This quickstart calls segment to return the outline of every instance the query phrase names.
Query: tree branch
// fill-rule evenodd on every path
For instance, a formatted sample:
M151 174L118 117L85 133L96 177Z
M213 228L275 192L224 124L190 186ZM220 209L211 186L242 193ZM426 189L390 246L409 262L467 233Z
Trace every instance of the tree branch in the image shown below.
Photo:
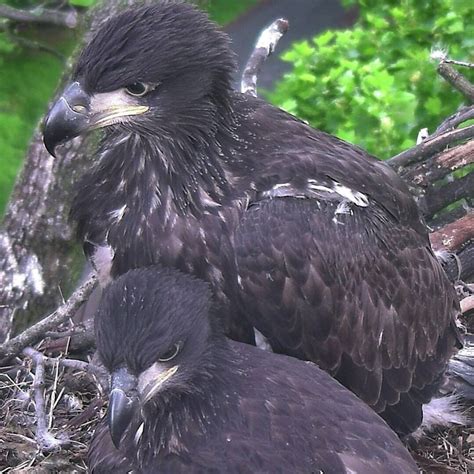
M44 370L44 358L42 354L34 349L30 347L23 350L23 354L31 358L35 366L35 373L33 386L34 392L36 419L36 441L41 451L52 451L69 442L68 440L60 440L54 437L49 431L48 426L45 407L44 392L45 383Z
M465 280L471 279L474 275L474 211L471 211L463 217L430 234L430 239L433 249L438 252L447 252L451 255L456 255L456 258L444 259L443 267L452 281L460 279Z
M472 125L467 127L446 132L440 135L431 136L421 143L385 161L399 173L402 171L402 168L414 163L418 162L440 151L447 146L457 142L470 139L474 137L474 125Z
M437 70L440 75L450 84L460 92L464 95L465 98L469 100L470 104L474 102L474 86L465 76L460 73L455 69L446 61L443 61L439 63Z
M459 125L464 122L468 120L474 119L474 106L461 106L456 113L446 119L440 124L436 130L433 135L439 135L449 130L455 129Z
M470 164L474 163L474 140L449 149L431 158L405 170L400 174L406 179L411 181L418 186L427 187L454 171Z
M285 19L277 19L260 34L255 47L246 65L242 75L241 84L241 92L256 97L257 95L257 76L264 62L274 51L279 40L288 30L289 22Z
M87 299L92 292L97 282L97 278L95 274L91 274L88 278L71 296L66 302L50 315L27 329L16 337L5 343L0 346L0 359L9 358L17 355L27 346L34 344L44 336L46 332L55 328L73 316L79 308Z
M32 10L20 10L4 4L0 4L0 16L9 20L17 22L37 23L42 24L47 24L71 28L75 28L78 23L78 15L76 9L71 9L67 12L63 12L58 10L47 9L42 7L38 7Z
M430 234L430 240L432 245L435 250L446 250L452 252L457 252L464 248L468 242L474 242L474 211L471 211L460 219L447 225L441 229Z
M448 183L443 186L431 187L422 198L420 198L418 203L425 217L429 219L448 205L461 199L474 197L474 173L471 173L461 178L456 179Z

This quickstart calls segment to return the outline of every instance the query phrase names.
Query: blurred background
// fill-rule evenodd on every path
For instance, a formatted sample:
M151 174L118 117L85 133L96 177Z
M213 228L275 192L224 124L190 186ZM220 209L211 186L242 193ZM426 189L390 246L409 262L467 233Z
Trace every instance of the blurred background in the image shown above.
M413 145L420 129L426 127L432 132L441 120L454 112L462 102L462 96L440 78L430 57L433 50L445 51L453 58L472 62L474 47L474 3L470 0L434 0L422 2L414 0L200 0L195 2L208 11L211 17L223 26L230 35L242 69L261 30L276 18L284 17L289 20L290 30L279 43L276 54L270 57L259 77L259 95L305 120L317 127L363 147L376 156L385 159ZM81 20L97 2L93 0L1 0L0 5L0 212L3 212L33 132L53 96L69 57L82 38ZM473 69L465 73L473 80ZM235 84L239 88L239 74Z

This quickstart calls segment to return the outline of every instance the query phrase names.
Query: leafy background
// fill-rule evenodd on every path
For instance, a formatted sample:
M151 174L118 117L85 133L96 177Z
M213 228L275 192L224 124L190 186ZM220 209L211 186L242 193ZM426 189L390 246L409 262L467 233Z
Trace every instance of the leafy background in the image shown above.
M359 18L352 29L343 31L328 31L308 41L299 42L283 55L284 59L292 64L292 69L268 96L270 100L315 126L361 146L380 158L385 159L413 145L419 130L425 127L432 131L443 118L453 113L462 101L462 96L436 74L436 65L430 59L430 52L435 49L445 49L452 58L472 61L474 49L474 2L470 0L433 0L426 2L415 0L359 0L343 0L346 6L359 5ZM465 74L473 78L472 71L464 70Z

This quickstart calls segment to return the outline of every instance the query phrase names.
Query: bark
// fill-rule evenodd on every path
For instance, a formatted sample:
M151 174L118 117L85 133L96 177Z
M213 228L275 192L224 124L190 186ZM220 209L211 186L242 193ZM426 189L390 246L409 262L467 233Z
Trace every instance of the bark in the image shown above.
M241 85L241 92L244 93L257 97L257 82L258 74L263 64L266 60L274 51L280 39L288 30L289 24L286 19L277 19L269 26L263 30L258 39L254 49L247 63L242 76Z
M461 92L470 103L474 103L474 86L465 76L460 73L450 64L445 62L441 62L438 66L438 73L448 82L454 87Z
M14 22L47 24L52 25L70 28L75 28L78 24L78 15L76 9L71 9L68 11L64 11L40 7L30 10L22 10L6 5L0 5L0 17L1 17Z

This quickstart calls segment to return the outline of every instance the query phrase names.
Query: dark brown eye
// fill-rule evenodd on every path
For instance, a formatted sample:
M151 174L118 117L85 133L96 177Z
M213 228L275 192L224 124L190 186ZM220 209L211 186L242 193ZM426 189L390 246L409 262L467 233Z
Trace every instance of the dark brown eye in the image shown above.
M137 82L132 84L125 87L127 93L133 96L140 97L144 96L150 89L147 85L141 82Z
M176 343L169 349L159 357L158 361L161 362L167 362L171 360L176 357L179 352L181 348L181 344L180 343Z

